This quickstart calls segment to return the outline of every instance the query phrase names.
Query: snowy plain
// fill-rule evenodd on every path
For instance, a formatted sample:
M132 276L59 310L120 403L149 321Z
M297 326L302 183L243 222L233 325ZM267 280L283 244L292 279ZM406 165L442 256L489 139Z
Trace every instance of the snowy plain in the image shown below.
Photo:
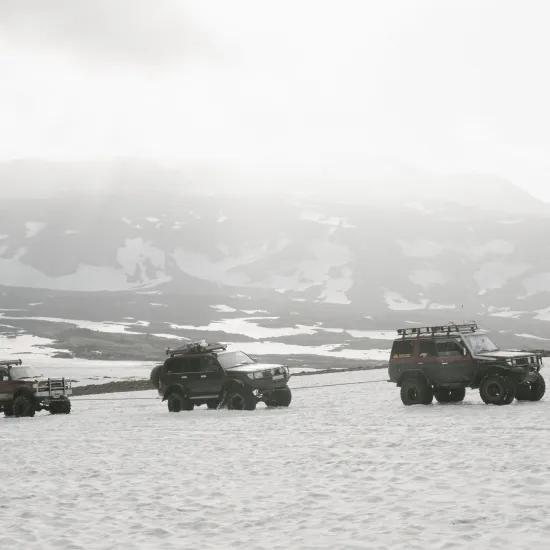
M396 387L386 382L385 369L290 378L294 399L289 409L268 409L261 404L255 412L198 409L173 415L152 391L73 398L73 412L67 416L38 413L35 418L0 418L3 477L0 504L0 547L91 549L269 548L432 549L481 548L547 549L550 541L550 426L550 400L499 407L484 405L475 390L469 390L462 404L403 407Z

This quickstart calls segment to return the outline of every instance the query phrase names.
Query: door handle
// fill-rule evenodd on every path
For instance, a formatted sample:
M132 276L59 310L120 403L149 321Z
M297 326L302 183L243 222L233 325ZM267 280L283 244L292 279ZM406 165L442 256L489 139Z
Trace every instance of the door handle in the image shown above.
M208 376L206 375L201 375L200 378L205 378Z
M422 365L425 363L421 362L417 362L417 365Z
M443 365L448 365L448 362L444 362L440 363Z

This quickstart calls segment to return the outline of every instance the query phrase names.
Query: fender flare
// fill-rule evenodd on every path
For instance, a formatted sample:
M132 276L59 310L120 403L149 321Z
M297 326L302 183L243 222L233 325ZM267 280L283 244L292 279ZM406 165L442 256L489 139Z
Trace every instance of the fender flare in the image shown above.
M13 396L13 400L12 403L18 397L24 395L30 398L34 401L36 401L36 398L32 390L28 389L30 388L22 387L24 388L19 388L14 392Z
M187 396L189 392L185 386L178 384L171 384L165 391L163 396L162 401L166 401L171 394L174 393L180 393L183 397Z
M222 392L226 391L235 386L237 386L241 388L245 388L245 384L243 381L236 379L231 379L227 380L222 386Z
M232 388L238 387L240 389L245 388L246 384L242 381L237 379L231 378L233 379L226 380L222 385L219 395L219 407L224 407L226 403L229 394Z
M424 372L418 369L408 370L401 374L397 381L397 387L401 387L403 381L409 378L422 378L431 386L432 384L428 377L426 376Z
M508 366L501 364L492 364L484 369L480 369L480 380L488 376L501 375L505 376L511 374L511 370Z

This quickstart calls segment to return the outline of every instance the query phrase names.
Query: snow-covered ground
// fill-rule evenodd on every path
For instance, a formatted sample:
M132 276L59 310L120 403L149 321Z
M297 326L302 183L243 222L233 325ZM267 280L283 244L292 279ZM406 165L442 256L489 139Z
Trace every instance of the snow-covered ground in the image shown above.
M293 404L285 411L260 407L254 412L198 410L171 415L151 391L73 399L73 414L59 417L40 412L35 418L0 418L3 477L0 504L0 547L96 549L268 548L443 549L474 548L545 549L549 547L550 457L550 400L499 407L484 405L472 389L462 404L403 407L396 387L385 382L300 389L304 386L385 380L385 370L292 377Z

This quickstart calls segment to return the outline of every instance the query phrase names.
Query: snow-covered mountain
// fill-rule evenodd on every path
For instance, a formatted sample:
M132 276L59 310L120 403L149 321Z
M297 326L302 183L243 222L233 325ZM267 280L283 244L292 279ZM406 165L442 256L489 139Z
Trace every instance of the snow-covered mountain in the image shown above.
M320 192L296 187L292 193L224 193L219 180L207 181L148 165L118 164L115 170L104 165L56 165L37 163L11 163L0 166L0 284L8 288L21 287L59 291L155 292L181 296L216 295L230 303L231 297L246 297L253 309L261 309L266 300L280 309L323 321L374 318L390 326L407 321L444 320L487 317L496 327L511 319L519 326L518 332L534 331L543 338L550 318L550 246L545 238L550 232L550 209L511 184L482 176L415 179L404 185L366 181L359 192L347 182L334 181L331 188L321 182Z

